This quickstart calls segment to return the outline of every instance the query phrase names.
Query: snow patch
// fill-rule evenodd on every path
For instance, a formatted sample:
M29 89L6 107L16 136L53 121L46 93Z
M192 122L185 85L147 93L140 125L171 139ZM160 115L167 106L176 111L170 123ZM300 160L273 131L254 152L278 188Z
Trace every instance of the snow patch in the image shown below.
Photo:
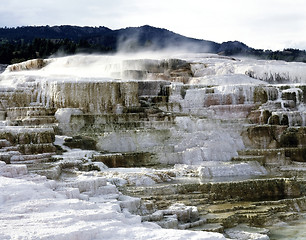
M139 205L139 199L123 197L121 202L107 201L103 200L103 204L98 203L103 199L103 195L92 198L81 200L68 198L79 196L77 191L70 191L71 196L67 196L60 191L58 192L49 187L55 184L46 184L47 180L43 178L37 178L36 180L28 175L18 175L19 179L0 176L0 239L40 239L45 240L49 239L70 240L80 239L84 240L111 239L109 240L126 239L170 239L180 240L189 239L226 240L222 234L212 233L162 229L158 225L151 223L141 223L141 218L126 211L121 212L120 207L136 211ZM0 162L0 175L6 171L6 167L5 163Z

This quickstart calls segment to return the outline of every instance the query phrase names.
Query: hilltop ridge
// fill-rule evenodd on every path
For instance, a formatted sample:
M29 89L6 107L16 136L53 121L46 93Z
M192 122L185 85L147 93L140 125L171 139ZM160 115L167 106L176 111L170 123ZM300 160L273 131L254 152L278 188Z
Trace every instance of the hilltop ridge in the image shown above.
M48 57L59 52L66 55L81 53L113 53L119 51L132 52L145 50L156 51L170 49L174 51L197 52L202 53L206 52L229 56L237 55L250 56L263 59L270 59L290 61L301 61L306 62L306 52L296 49L284 49L284 51L277 51L254 49L239 41L230 41L219 43L213 41L191 38L178 34L163 28L159 28L146 25L138 27L130 27L114 30L104 26L96 27L83 27L77 26L64 25L60 26L27 26L12 28L0 28L0 63L5 64L9 64L19 62L37 57L44 58Z

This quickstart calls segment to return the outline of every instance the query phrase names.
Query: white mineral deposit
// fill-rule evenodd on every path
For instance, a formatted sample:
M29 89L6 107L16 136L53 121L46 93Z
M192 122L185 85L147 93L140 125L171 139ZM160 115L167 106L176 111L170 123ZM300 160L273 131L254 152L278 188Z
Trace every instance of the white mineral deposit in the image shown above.
M305 235L302 224L289 231L293 223L305 222L306 200L305 184L306 170L305 158L306 140L306 64L227 57L210 54L146 54L140 55L78 55L65 57L32 60L8 66L0 77L0 239L63 239L67 240L134 239L270 239L276 239L278 230L289 237L295 234L299 240Z

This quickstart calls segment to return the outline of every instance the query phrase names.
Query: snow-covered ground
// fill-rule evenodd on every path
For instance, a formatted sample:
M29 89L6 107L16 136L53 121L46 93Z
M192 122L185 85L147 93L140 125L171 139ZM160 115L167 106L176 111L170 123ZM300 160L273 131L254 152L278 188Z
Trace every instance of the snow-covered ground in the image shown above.
M105 199L105 194L100 196L96 194L88 199L81 200L77 198L68 198L67 195L69 188L60 187L58 183L48 180L38 175L27 174L26 166L7 165L3 162L0 162L0 240L19 239L43 239L70 240L131 239L203 239L225 239L222 234L214 233L167 229L163 229L157 225L152 223L142 223L140 217L132 214L120 207L120 203L115 199Z

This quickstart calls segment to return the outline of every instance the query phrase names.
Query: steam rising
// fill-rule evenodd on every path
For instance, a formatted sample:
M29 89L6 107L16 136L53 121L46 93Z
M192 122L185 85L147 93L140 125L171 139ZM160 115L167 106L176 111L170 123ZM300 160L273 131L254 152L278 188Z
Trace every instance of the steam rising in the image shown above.
M216 52L215 49L216 43L208 41L196 39L188 38L173 33L165 29L160 29L156 33L156 29L149 26L144 26L140 28L128 28L124 31L119 33L117 40L117 44L116 48L119 53L131 53L149 51L183 53L181 52L198 53L205 53Z
M134 53L121 53L110 55L78 55L54 58L43 60L33 60L22 63L9 66L1 76L0 86L13 86L23 82L26 76L40 76L40 78L35 78L25 81L39 81L43 80L54 81L74 80L78 81L83 80L107 81L130 80L164 80L194 84L214 84L218 85L241 84L264 84L260 80L271 83L306 83L306 65L303 63L288 63L280 61L260 61L249 59L241 59L239 62L235 59L211 54L174 52L169 50L160 52L154 51L149 51ZM16 75L13 82L11 77L8 83L6 80L6 75Z
M44 68L40 71L42 74L51 75L72 76L86 78L102 78L121 79L125 79L125 73L128 71L148 71L148 65L158 65L162 59L168 59L167 54L159 54L152 52L144 52L146 53L131 54L101 55L79 55L52 59L50 63Z

